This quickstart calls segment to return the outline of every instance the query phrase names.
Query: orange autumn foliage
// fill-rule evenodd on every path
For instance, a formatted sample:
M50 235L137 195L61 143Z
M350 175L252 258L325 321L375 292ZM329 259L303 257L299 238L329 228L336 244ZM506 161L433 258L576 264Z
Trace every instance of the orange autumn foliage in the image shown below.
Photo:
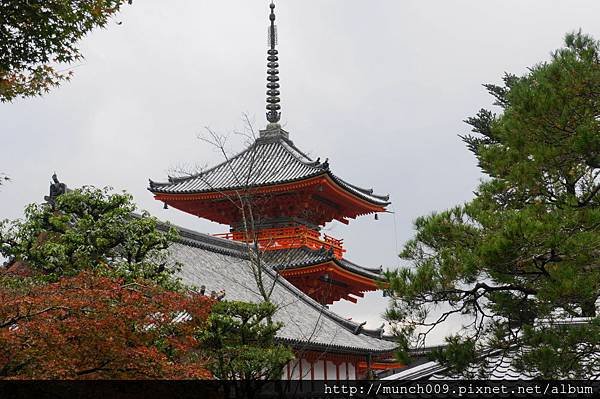
M125 285L121 279L97 276L87 271L72 277L64 277L57 282L17 289L6 286L0 287L0 378L17 379L202 379L211 378L194 334L205 322L213 303L210 298L198 294L167 291L148 281Z

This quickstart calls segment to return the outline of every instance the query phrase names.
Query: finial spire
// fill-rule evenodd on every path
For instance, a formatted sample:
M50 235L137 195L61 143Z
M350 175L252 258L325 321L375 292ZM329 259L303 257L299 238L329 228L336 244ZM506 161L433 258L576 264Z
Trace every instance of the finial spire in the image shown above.
M268 38L270 47L268 51L267 64L268 69L267 72L268 75L267 80L267 104L266 108L268 111L266 114L267 121L271 124L277 124L280 119L280 98L278 70L278 52L275 48L277 41L277 31L275 23L275 15L274 11L275 5L272 1L270 7L270 13L269 17L270 21L269 34Z

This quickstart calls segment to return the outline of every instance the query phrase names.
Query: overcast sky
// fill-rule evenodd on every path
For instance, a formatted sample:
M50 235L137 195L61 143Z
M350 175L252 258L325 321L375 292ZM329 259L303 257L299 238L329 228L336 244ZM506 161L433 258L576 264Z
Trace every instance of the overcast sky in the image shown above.
M402 263L396 255L404 242L413 235L412 221L419 216L469 200L481 176L474 159L457 135L469 132L462 121L493 102L480 84L499 83L504 70L521 75L529 65L548 59L550 51L561 46L565 32L580 29L600 39L600 1L596 0L413 0L283 0L277 2L282 109L282 123L296 145L314 157L329 158L332 170L347 181L391 196L393 214L384 215L376 222L371 215L352 222L347 226L335 222L328 226L329 234L345 240L348 259L370 267L395 267ZM244 111L252 117L257 128L264 128L268 0L192 0L134 0L103 30L93 32L80 43L86 60L74 66L73 80L43 97L0 104L0 126L2 157L0 169L13 179L0 192L0 218L18 218L27 203L43 201L53 170L70 188L84 185L109 186L132 193L138 205L161 219L208 233L226 232L228 227L201 220L174 209L164 210L146 189L148 179L165 180L168 170L183 164L212 165L223 160L214 148L196 139L206 126L223 133L241 129ZM333 309L357 321L368 320L370 328L379 326L387 300L375 292L355 305L341 300ZM232 137L231 150L242 150L242 139Z

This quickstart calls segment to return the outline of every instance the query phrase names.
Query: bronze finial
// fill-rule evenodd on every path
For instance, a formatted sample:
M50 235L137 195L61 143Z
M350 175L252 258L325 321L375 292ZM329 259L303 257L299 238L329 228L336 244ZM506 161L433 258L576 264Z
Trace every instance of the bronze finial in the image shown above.
M267 75L268 73L267 82L267 104L266 108L268 111L266 114L267 121L275 125L280 119L280 113L279 111L281 107L279 104L280 100L279 96L280 92L279 90L278 63L278 52L275 48L277 41L277 29L275 23L275 15L274 11L275 5L272 1L270 7L270 13L269 17L270 21L269 34L269 47L267 61L268 59L267 68L268 66Z
M54 209L56 202L56 198L63 194L67 191L67 187L65 183L60 182L56 174L57 173L53 173L52 178L52 183L50 184L49 195L44 197L48 204L50 204Z

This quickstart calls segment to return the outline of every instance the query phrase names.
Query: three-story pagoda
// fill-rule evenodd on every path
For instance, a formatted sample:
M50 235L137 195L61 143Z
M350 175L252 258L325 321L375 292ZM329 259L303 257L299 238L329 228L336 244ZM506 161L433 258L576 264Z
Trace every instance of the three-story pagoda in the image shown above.
M345 259L343 241L321 233L321 229L334 220L347 224L356 217L386 211L389 197L375 194L372 189L361 188L345 181L332 172L329 162L311 159L292 142L288 133L280 125L279 71L274 8L271 3L269 35L267 91L267 126L248 148L218 165L191 176L169 178L167 182L160 183L151 181L149 189L160 202L193 215L230 226L229 232L218 236L249 243L260 250L265 264L272 268L301 290L322 304L330 304L342 298L354 302L366 292L376 290L381 279L380 270L362 267Z

